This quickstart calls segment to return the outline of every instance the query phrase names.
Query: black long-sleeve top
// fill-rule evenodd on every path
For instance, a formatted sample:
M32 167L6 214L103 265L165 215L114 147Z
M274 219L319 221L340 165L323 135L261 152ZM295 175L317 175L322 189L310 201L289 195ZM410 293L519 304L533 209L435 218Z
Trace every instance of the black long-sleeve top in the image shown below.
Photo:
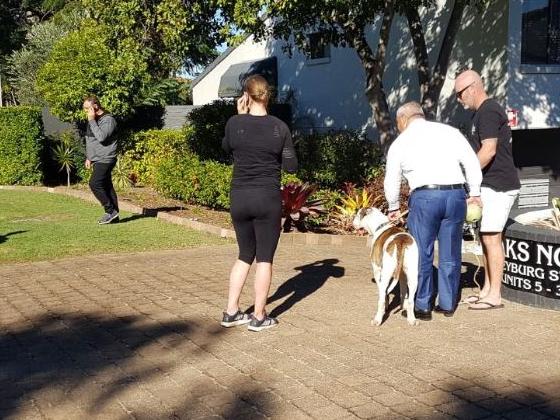
M225 151L233 154L234 164L232 183L232 189L255 188L280 189L281 168L293 174L297 169L298 164L289 129L285 123L276 117L268 115L262 116L256 116L248 114L240 114L230 118L226 125L222 146Z

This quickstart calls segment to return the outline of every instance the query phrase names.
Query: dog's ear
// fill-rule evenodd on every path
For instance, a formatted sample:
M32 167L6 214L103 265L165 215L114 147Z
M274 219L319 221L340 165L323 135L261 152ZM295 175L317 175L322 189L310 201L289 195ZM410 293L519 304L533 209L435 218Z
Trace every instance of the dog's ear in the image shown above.
M366 214L370 214L373 210L373 208L371 207L366 209Z

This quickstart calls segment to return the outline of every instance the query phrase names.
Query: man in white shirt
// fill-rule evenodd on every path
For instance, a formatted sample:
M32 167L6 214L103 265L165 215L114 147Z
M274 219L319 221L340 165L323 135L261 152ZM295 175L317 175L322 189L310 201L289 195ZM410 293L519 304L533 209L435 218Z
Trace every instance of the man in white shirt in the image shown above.
M426 121L421 105L416 102L409 102L400 107L397 112L397 124L400 134L391 146L388 152L384 185L386 198L389 205L389 219L394 220L400 217L399 198L402 176L407 180L410 188L408 226L418 245L419 251L419 271L418 288L415 300L415 314L418 319L430 320L435 294L433 274L434 244L438 239L438 277L437 282L438 304L433 310L452 317L458 303L461 263L462 228L465 217L467 202L474 202L481 206L480 195L480 187L482 175L476 155L463 135L455 128L439 123ZM466 198L465 181L467 184L470 197Z

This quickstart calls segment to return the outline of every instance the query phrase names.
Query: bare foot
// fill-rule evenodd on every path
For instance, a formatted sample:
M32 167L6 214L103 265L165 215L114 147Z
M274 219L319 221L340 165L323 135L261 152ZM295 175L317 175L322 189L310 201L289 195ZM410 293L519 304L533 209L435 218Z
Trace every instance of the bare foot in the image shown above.
M481 295L476 295L472 294L474 295L470 295L463 299L461 303L472 304L476 303L477 302L481 299L480 296Z

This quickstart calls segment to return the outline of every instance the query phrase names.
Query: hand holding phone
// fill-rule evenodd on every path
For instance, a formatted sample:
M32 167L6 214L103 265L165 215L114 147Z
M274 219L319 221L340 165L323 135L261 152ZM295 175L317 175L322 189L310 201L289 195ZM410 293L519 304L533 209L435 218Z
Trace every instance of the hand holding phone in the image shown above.
M95 119L95 114L96 114L94 109L93 106L89 106L87 109L87 117L90 121Z
M249 97L247 93L248 92L243 92L243 94L237 101L237 108L238 114L247 114L249 111Z

